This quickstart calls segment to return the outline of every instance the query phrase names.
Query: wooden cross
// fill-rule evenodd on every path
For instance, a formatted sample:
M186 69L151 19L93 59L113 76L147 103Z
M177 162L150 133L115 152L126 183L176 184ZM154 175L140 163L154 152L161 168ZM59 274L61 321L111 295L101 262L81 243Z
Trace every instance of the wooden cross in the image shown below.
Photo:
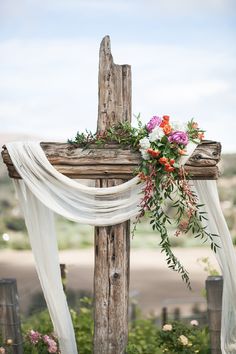
M125 352L128 336L129 273L130 259L130 225L128 221L121 224L107 227L95 227L95 234L94 304L94 354L121 354ZM114 144L109 144L101 148L91 147L85 150L70 144L42 142L41 145L50 163L61 173L71 178L82 179L95 179L97 187L105 187L117 185L133 177L134 169L138 167L141 160L140 153L124 149ZM131 65L116 65L113 61L110 45L110 39L107 35L101 42L99 58L99 97L97 130L102 131L119 122L131 121ZM191 173L193 179L217 179L219 175L217 165L220 158L221 144L213 141L204 141L197 148L186 164L184 169ZM13 165L5 145L2 152L3 159L8 168L9 176L13 178L20 178Z

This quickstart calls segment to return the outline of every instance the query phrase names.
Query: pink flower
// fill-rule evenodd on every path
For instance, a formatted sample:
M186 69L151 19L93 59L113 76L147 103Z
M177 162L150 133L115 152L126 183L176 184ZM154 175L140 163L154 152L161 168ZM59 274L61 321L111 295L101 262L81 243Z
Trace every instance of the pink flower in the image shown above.
M2 347L0 347L0 354L5 354L6 352L6 350Z
M51 344L48 348L48 352L51 353L57 353L57 346L56 342L52 341L55 343L53 344Z
M168 136L168 140L172 143L175 143L183 145L187 145L189 140L188 137L188 136L185 132L181 131L176 131L172 133L171 133L169 137Z
M44 343L48 344L49 340L50 342L50 337L47 335L43 335L43 339Z
M37 344L40 338L41 338L41 334L39 332L32 330L29 332L29 338L32 344Z
M54 339L50 338L48 335L44 335L43 337L43 341L48 345L48 352L51 353L56 353L57 351L57 344Z
M149 122L147 123L146 127L148 131L148 132L152 132L154 128L160 125L162 121L162 119L161 118L157 116L153 116Z

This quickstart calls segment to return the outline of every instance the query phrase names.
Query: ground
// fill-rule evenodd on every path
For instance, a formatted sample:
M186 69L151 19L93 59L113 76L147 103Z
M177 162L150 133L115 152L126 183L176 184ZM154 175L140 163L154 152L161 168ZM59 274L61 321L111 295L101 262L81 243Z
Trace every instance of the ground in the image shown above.
M201 247L203 248L178 248L175 250L176 254L189 271L193 290L188 290L178 274L168 269L164 261L164 256L157 250L131 250L130 295L136 299L144 314L154 313L159 317L162 307L167 305L181 308L181 312L187 314L194 305L199 302L201 308L205 308L205 299L203 295L203 291L207 274L196 260L203 257L209 257L211 263L215 268L217 266L214 255L209 248ZM20 299L20 307L22 312L26 312L31 301L32 295L38 292L40 288L39 282L35 270L31 251L22 251L2 250L0 253L0 278L4 278L13 277L17 279L18 290ZM77 291L85 291L92 292L93 282L93 249L85 249L87 250L60 251L60 262L67 265L68 272L67 287Z

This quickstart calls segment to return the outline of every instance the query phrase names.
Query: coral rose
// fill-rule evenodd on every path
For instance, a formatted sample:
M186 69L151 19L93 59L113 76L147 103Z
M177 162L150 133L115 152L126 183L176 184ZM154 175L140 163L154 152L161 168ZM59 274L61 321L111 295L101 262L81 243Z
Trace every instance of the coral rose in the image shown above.
M167 162L168 164L168 158L165 157L161 157L158 161L160 162L158 163L165 165Z
M169 135L171 133L172 129L172 127L168 124L166 124L163 128L164 133L166 134L164 135Z

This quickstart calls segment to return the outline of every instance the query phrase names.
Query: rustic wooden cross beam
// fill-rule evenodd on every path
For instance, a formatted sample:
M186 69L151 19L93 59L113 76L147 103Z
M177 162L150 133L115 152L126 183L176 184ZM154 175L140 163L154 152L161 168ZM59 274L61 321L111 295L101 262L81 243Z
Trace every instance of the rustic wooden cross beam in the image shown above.
M95 307L94 312L95 325L94 330L94 354L121 354L125 352L128 335L128 309L129 287L130 241L130 230L129 221L121 224L107 227L95 227L95 234L94 303ZM133 177L135 168L137 168L141 160L140 153L126 149L114 144L110 144L100 148L94 146L84 150L71 144L53 143L42 142L41 145L50 163L61 173L71 178L82 179L95 179L97 187L106 187L116 185ZM127 65L116 65L113 61L110 45L110 40L107 35L101 42L99 58L99 97L97 130L102 131L119 122L131 121L131 67ZM217 165L220 158L221 147L220 143L212 141L203 141L197 148L186 164L185 169L190 172L193 179L217 179L219 175ZM2 153L3 159L8 168L9 176L13 178L20 178L12 163L6 147L4 145Z

